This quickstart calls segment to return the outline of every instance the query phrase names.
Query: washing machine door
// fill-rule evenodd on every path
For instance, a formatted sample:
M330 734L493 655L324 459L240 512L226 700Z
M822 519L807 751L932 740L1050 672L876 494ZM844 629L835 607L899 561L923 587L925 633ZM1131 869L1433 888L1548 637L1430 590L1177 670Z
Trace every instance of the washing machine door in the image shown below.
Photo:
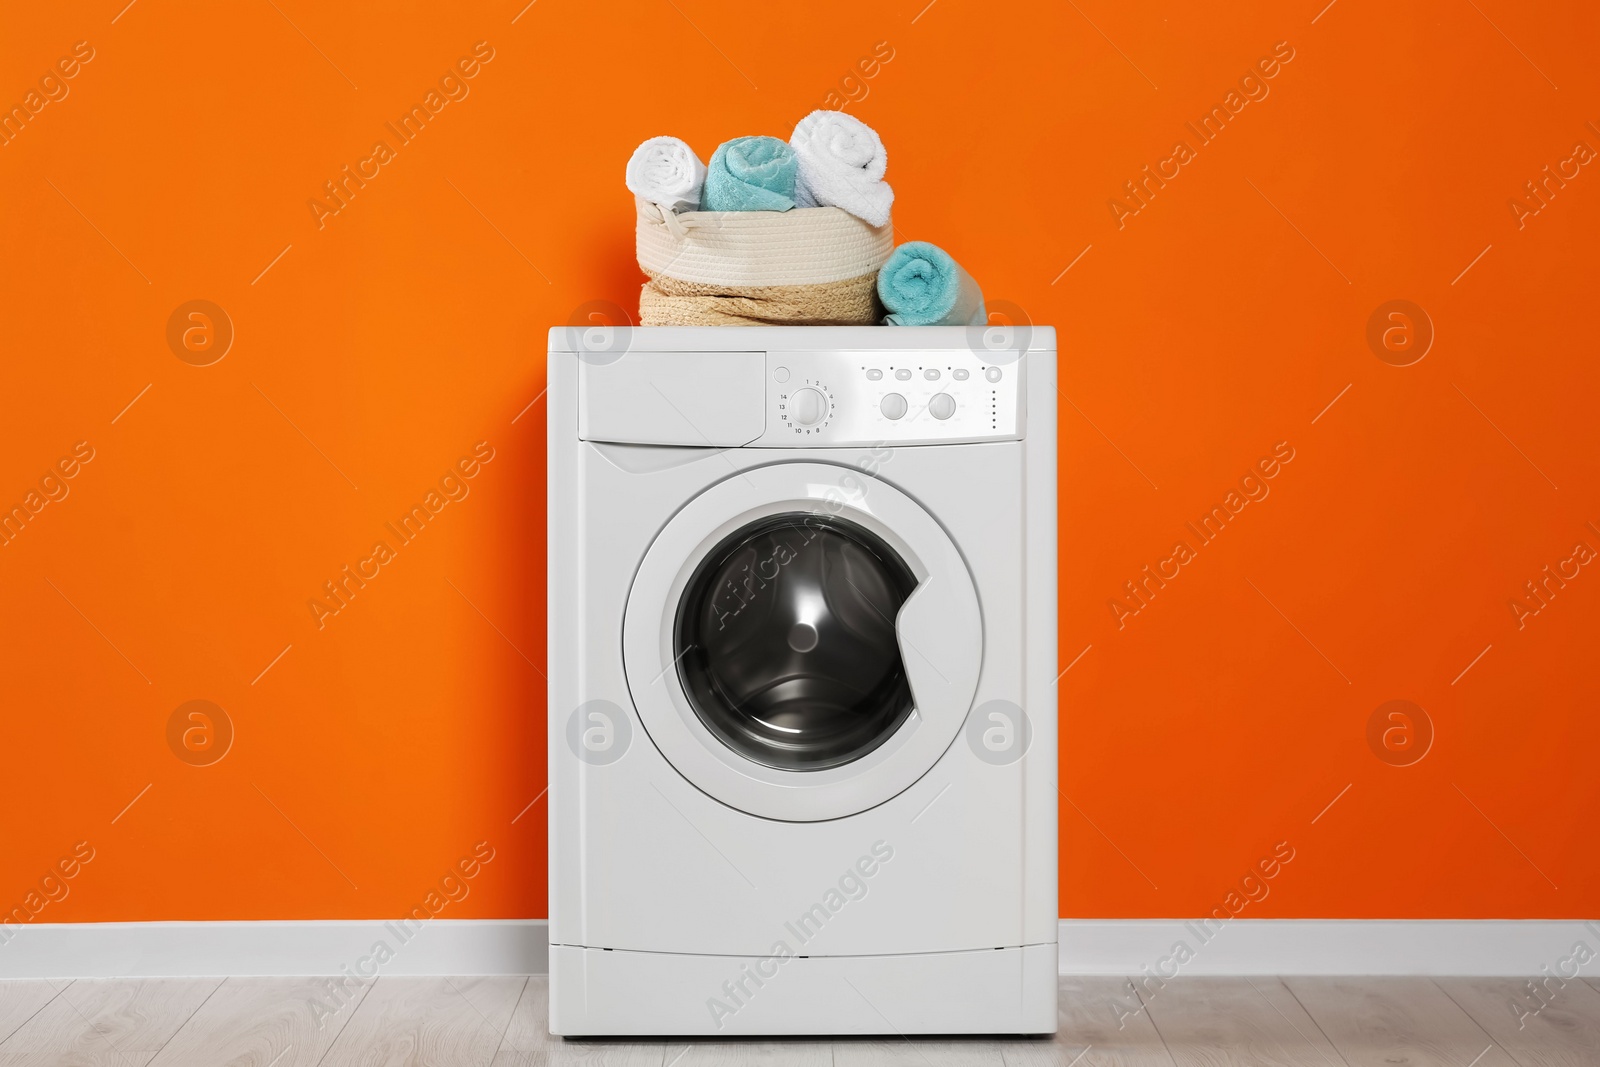
M983 655L982 619L970 572L946 532L920 505L892 485L853 468L821 463L782 463L737 473L694 498L670 520L651 545L635 578L624 617L624 655L630 690L644 729L669 762L703 792L743 812L780 821L820 821L858 813L896 796L928 771L958 735L974 696Z

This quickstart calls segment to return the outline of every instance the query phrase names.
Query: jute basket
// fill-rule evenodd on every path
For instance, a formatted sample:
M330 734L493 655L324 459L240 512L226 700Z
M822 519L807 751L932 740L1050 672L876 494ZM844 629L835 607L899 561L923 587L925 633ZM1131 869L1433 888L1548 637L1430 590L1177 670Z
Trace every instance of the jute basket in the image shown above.
M757 325L761 324L868 325L879 322L884 314L876 294L876 275L893 250L893 224L876 228L836 207L798 208L785 212L666 212L648 201L638 200L637 255L639 265L649 279L640 292L641 325Z

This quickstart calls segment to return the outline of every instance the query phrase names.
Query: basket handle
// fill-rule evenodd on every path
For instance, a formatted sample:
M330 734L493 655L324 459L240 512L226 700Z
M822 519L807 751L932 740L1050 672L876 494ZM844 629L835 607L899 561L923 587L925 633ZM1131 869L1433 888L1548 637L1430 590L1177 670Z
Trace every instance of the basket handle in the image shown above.
M693 227L690 220L685 220L675 212L663 208L659 204L636 197L636 203L639 216L650 225L664 225L674 239L681 242L687 237L689 230Z

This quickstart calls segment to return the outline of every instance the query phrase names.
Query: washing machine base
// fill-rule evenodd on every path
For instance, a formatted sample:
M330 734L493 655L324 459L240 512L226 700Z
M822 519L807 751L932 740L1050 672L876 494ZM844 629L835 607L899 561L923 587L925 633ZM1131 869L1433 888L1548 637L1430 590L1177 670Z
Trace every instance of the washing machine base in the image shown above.
M917 1034L1046 1034L1056 1032L1057 945L1053 943L987 950L882 956L778 957L692 955L551 945L549 1016L551 1034L567 1036L721 1036Z

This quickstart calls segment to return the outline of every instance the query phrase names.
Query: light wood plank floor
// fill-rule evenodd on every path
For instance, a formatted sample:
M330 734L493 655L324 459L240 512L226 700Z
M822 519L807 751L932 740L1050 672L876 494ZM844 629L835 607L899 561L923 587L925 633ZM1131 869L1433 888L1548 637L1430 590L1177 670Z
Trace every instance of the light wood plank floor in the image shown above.
M582 1063L599 1067L691 1067L752 1064L761 1067L939 1067L970 1064L994 1067L1593 1067L1600 1064L1600 982L1506 979L1351 978L1181 978L1161 985L1110 978L1062 978L1058 1005L1060 1032L1051 1039L841 1039L754 1041L562 1041L547 1034L546 978L389 978L339 985L327 978L160 979L0 982L0 1067L541 1067Z

